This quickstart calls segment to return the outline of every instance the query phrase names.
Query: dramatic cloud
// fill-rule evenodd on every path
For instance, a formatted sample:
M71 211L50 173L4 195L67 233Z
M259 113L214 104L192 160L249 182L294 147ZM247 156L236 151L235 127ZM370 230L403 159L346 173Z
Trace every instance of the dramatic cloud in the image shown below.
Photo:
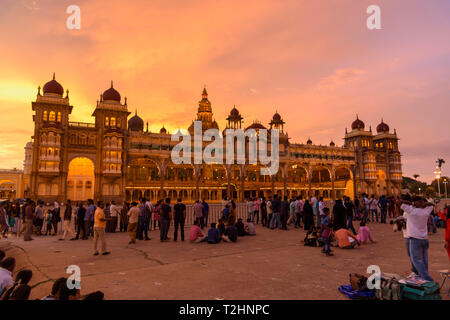
M366 9L373 1L332 0L328 1L268 0L239 1L235 0L208 1L198 0L133 0L127 1L55 0L3 0L0 15L0 49L2 53L0 89L0 131L0 167L20 167L23 161L23 148L33 133L31 102L35 98L38 85L42 87L55 71L56 78L70 93L70 102L75 106L70 120L89 122L97 100L112 80L122 96L128 98L129 109L133 114L136 109L152 131L158 131L164 125L170 132L179 127L188 127L195 115L203 86L207 85L215 118L223 129L228 112L235 105L244 117L245 127L257 118L266 125L277 109L286 122L285 128L294 142L306 142L309 136L316 144L328 144L331 138L341 146L345 127L349 127L356 114L374 129L382 117L399 134L405 174L419 173L425 179L431 179L435 160L438 156L450 159L450 150L444 146L448 139L450 58L449 19L450 2L398 1L378 0L382 13L382 30L369 31L366 27ZM67 30L66 25L66 8L74 3L81 8L82 30ZM417 157L407 150L430 144L436 145Z

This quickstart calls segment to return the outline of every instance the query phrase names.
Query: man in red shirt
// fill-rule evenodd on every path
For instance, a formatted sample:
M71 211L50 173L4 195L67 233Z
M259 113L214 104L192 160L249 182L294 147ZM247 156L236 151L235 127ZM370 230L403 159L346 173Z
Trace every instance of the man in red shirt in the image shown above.
M444 212L445 213L437 212L437 213L440 218L446 222L445 236L444 241L444 247L446 250L450 261L450 223L449 216L448 207L445 207Z

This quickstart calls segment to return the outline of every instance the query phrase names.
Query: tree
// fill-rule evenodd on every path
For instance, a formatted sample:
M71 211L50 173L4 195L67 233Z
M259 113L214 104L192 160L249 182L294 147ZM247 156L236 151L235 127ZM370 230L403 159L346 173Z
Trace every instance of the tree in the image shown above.
M444 165L445 161L445 160L441 158L438 158L436 162L438 165L439 169L441 169L443 163Z
M413 176L416 181L417 181L417 178L421 176L418 174L414 174Z

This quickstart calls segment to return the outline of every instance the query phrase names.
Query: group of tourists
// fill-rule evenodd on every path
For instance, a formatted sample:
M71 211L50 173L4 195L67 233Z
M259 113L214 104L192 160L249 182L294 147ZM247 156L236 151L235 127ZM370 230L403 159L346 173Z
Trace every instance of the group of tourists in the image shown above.
M0 249L0 300L28 300L30 296L32 288L29 284L33 276L32 270L27 269L23 269L17 272L15 278L12 277L13 273L16 268L16 259L13 257L6 257L6 253ZM104 300L104 295L102 291L96 291L82 296L79 288L68 286L68 279L64 277L54 280L50 294L42 298L41 300Z

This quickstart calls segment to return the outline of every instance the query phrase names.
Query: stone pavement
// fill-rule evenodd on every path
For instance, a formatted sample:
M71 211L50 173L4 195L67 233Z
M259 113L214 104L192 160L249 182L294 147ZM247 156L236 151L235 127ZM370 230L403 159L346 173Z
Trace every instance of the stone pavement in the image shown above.
M40 236L29 242L14 237L0 240L0 248L7 251L7 256L15 256L18 261L17 271L23 268L31 268L33 272L31 299L41 298L49 293L53 280L66 274L67 265L78 265L81 269L82 294L101 289L107 299L346 299L337 290L339 285L348 284L348 274L352 272L365 273L369 265L379 265L382 271L406 275L410 273L410 266L401 232L393 233L391 225L369 224L377 243L364 245L354 250L342 250L334 248L335 257L325 257L319 248L306 247L301 243L306 231L291 228L288 232L257 227L257 236L239 238L237 243L223 243L212 245L206 243L196 244L185 242L159 242L159 231L151 231L151 241L139 241L134 245L128 245L128 237L126 233L107 234L107 245L112 254L108 256L93 256L92 240L58 241L59 236ZM443 246L444 229L439 229L438 234L430 236L429 267L432 276L438 281L437 270L449 269L449 261Z

